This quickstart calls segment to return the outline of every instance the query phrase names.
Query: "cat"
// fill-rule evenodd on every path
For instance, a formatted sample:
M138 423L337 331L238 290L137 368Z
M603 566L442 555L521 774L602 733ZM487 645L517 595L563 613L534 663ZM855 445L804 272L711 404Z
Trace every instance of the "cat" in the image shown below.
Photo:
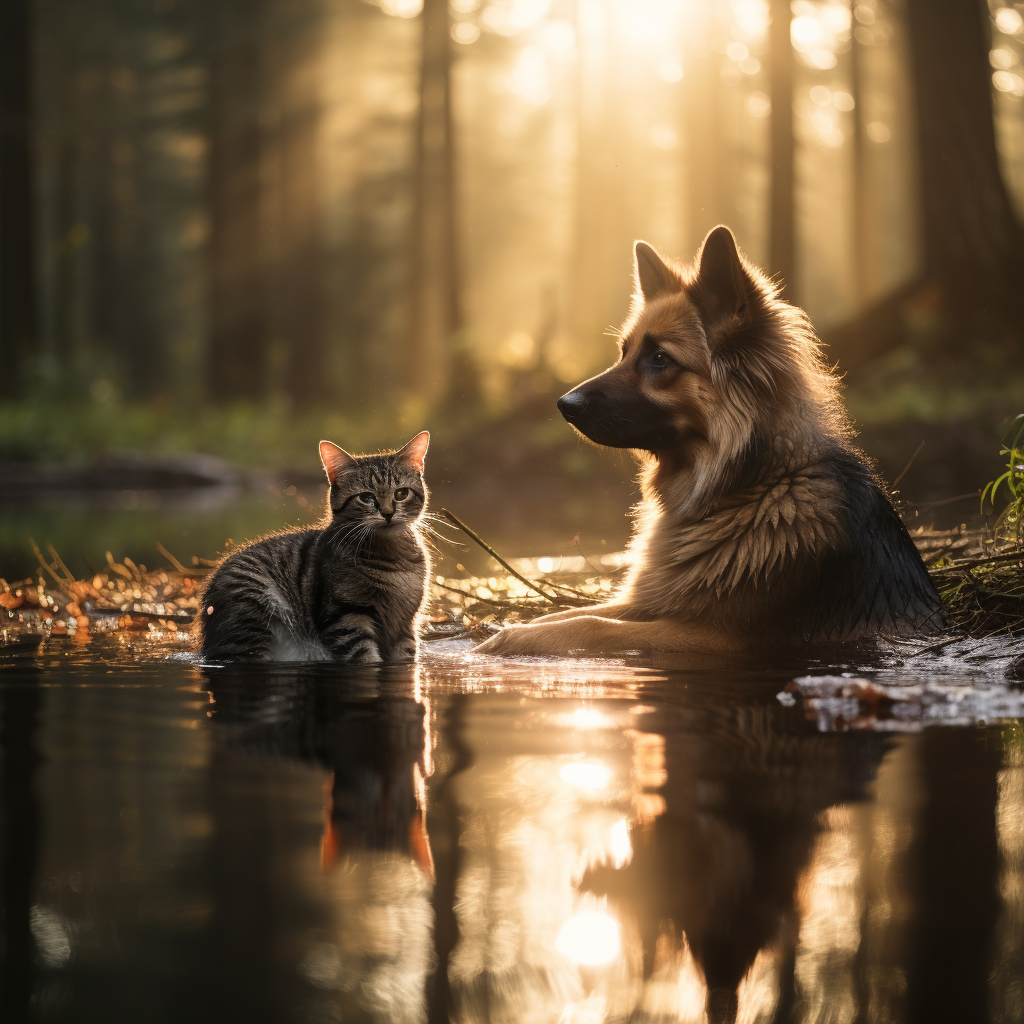
M246 660L293 661L340 661L365 665L416 659L421 610L427 596L431 561L419 525L429 497L422 475L430 435L424 430L398 451L354 457L329 441L320 442L320 456L329 481L328 508L319 526L273 534L233 552L222 561L205 590L198 620L202 659L215 662Z

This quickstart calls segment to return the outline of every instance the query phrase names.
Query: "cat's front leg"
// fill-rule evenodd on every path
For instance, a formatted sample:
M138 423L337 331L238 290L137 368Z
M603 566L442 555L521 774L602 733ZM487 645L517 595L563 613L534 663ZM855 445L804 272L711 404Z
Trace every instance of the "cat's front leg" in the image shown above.
M396 643L393 650L393 660L397 662L413 662L417 660L418 650L418 641L416 635L410 634L399 639Z
M376 624L370 616L359 614L347 614L342 616L321 633L321 642L334 660L357 664L379 664L383 661L376 635Z

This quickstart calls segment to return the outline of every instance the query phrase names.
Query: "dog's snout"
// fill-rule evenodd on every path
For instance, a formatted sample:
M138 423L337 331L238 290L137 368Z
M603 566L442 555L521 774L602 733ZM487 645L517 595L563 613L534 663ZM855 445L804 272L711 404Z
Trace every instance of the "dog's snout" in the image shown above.
M561 397L557 403L557 407L560 412L567 421L571 422L582 414L588 403L588 397L577 389L569 392Z

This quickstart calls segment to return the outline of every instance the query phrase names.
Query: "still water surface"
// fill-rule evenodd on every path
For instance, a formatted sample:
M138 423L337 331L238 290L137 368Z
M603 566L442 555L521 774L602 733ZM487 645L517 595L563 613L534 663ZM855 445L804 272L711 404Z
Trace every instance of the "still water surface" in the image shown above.
M355 672L336 667L202 670L175 643L99 635L86 647L58 638L0 648L0 734L3 780L4 1020L72 1022L401 1022L804 1021L1024 1021L1024 746L1015 723L958 728L822 730L821 716L778 692L806 666L639 667L610 662L501 663L431 646L419 667Z

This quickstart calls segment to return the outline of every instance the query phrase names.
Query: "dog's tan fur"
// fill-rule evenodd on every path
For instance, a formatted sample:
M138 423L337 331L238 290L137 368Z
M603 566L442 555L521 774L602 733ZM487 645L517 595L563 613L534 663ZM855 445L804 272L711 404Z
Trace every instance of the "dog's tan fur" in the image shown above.
M635 395L680 440L660 450L638 452L643 500L637 508L629 574L610 603L584 611L563 612L503 630L476 649L485 653L552 655L581 651L721 652L746 649L772 640L755 627L773 614L767 603L789 600L797 565L805 575L851 544L850 499L844 477L830 458L837 447L848 453L851 428L838 394L838 381L822 359L819 344L804 312L779 299L777 288L738 254L728 229L717 228L689 268L667 264L643 242L636 246L634 302L621 332L619 361L596 380L605 394ZM903 617L898 607L867 609L859 635L874 633ZM673 367L671 375L643 373L652 337ZM919 623L935 613L927 594L907 611L910 622ZM764 468L749 469L751 445L760 443ZM858 630L836 626L845 638ZM797 596L808 598L806 581Z

